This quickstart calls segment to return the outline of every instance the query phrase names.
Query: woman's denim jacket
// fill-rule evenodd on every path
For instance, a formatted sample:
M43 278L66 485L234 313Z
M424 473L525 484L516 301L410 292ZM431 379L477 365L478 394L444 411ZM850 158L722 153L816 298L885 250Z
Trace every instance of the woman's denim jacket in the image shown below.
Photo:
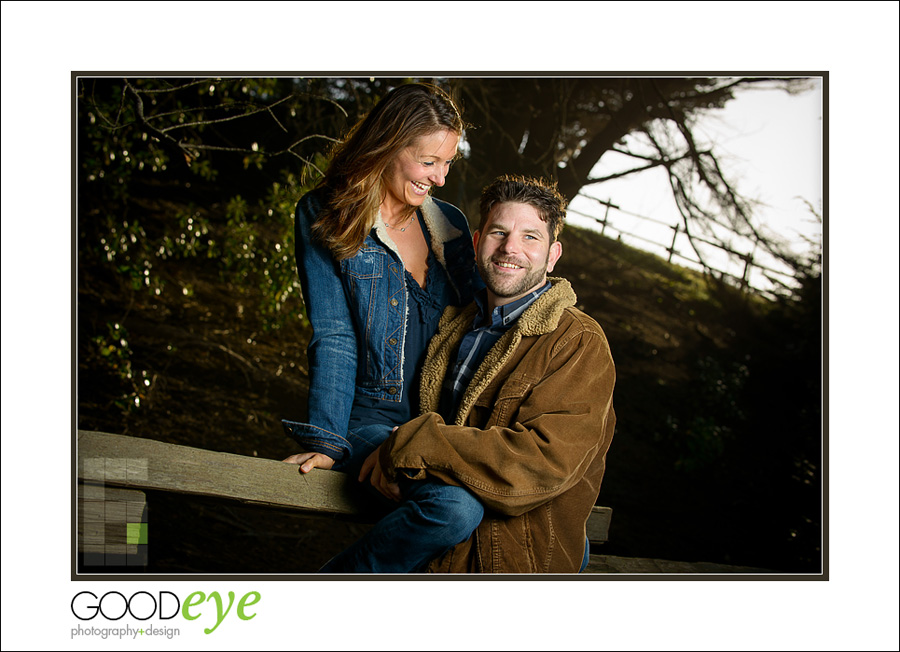
M406 335L407 297L404 264L379 215L374 227L355 256L338 262L319 242L314 242L310 228L322 208L321 191L314 191L301 198L296 210L295 240L297 264L307 313L313 332L307 351L310 382L307 423L283 421L285 431L307 450L324 453L337 460L350 453L347 430L355 392L385 401L400 401L403 381L403 355ZM463 213L451 205L429 197L420 209L431 237L431 247L435 258L446 271L458 305L466 305L483 285L477 272L469 225Z

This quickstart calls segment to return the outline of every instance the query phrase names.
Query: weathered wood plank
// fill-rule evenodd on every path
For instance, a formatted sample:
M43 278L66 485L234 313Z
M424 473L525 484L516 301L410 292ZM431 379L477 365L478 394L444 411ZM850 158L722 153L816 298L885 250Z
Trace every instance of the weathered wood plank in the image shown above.
M601 506L594 506L586 524L587 536L591 543L603 543L609 540L609 531L612 515L612 508Z
M302 475L298 466L276 461L205 450L146 439L96 432L78 431L78 472L81 479L113 486L159 490L211 497L232 499L247 503L290 508L322 514L355 515L360 513L361 494L345 474L324 470Z
M758 568L728 565L706 562L689 562L642 558L632 558L592 554L588 565L584 572L591 574L708 574L716 575L735 574L767 574L773 571Z
M206 450L145 439L99 432L78 431L78 473L81 480L113 486L165 491L210 497L231 499L247 503L299 510L310 514L355 517L365 517L365 497L358 485L344 473L318 469L308 474L300 474L298 466L277 461ZM612 510L607 507L595 507L587 525L588 538L593 544L607 541Z

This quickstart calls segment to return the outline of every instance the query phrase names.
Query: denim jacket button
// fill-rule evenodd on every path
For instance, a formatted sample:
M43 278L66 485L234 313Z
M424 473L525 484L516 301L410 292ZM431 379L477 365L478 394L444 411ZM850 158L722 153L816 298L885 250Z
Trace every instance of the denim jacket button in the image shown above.
M399 341L395 338L390 338L389 340L389 344L393 346L395 346L398 342Z
M397 394L398 391L397 387L392 386L387 389L388 394L393 395Z
M397 299L391 299L390 304L395 307L397 306L399 302L398 303Z

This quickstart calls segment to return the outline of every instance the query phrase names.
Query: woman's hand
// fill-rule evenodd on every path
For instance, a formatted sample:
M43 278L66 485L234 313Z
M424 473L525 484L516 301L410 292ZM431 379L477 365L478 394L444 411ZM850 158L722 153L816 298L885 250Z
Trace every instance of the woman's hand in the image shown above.
M331 469L334 463L333 459L325 454L308 452L293 455L283 460L285 462L300 465L300 471L303 473L309 473L313 468Z
M371 475L370 482L373 487L389 499L395 501L400 501L402 497L398 483L391 483L383 472L379 459L380 445L365 460L361 468L358 480L363 483L367 476Z

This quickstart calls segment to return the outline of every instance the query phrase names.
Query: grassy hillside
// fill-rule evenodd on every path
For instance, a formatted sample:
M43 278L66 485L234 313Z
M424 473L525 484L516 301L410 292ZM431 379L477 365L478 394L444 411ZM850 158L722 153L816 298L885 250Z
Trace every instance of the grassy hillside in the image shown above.
M773 304L645 253L585 231L570 230L559 272L572 279L583 307L605 327L617 362L618 382L615 397L619 422L600 501L615 509L609 554L739 563L781 570L817 570L820 556L821 358L820 304L817 284L810 283L803 301Z

